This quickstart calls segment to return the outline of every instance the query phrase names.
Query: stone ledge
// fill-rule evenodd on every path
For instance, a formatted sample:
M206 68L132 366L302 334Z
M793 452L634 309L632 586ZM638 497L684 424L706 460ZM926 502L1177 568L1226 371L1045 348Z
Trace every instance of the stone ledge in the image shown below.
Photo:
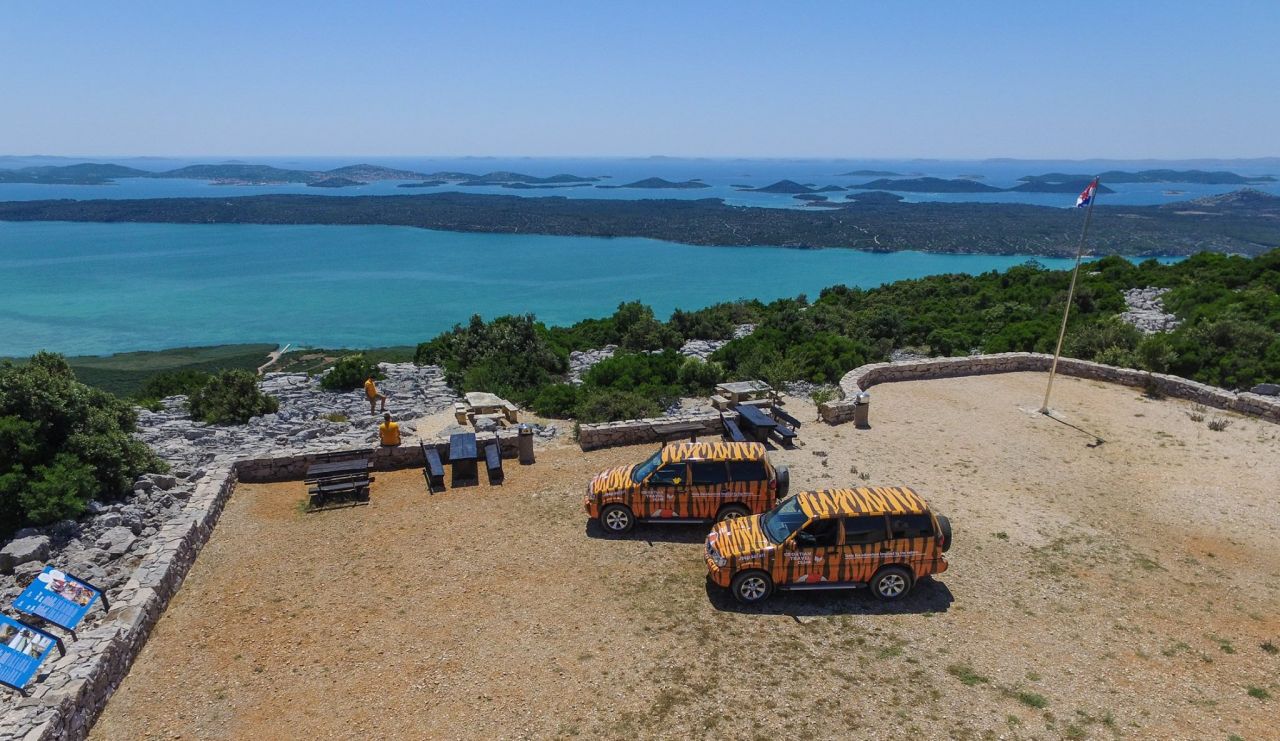
M663 417L638 419L579 425L578 441L582 450L587 451L607 447L648 443L662 441L663 437L653 430L654 425L678 423L694 423L702 426L692 434L699 436L713 436L718 439L722 433L721 414L717 412L702 412ZM724 412L725 418L736 419L736 412Z
M845 399L821 404L818 415L830 424L839 424L853 420L853 396L877 384L884 383L1015 372L1048 372L1052 363L1052 356L1039 353L1003 353L960 357L869 364L858 367L843 376L839 384ZM1064 357L1059 359L1058 372L1064 375L1136 387L1144 387L1151 382L1159 392L1171 397L1183 399L1280 423L1280 400L1246 392L1239 394L1180 377L1112 366Z

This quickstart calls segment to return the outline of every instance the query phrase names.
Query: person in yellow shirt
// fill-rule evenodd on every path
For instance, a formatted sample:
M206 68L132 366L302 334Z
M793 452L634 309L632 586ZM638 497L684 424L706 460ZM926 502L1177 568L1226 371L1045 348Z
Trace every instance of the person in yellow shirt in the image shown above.
M397 446L401 444L401 438L398 423L394 422L390 414L385 412L384 417L384 422L380 424L378 430L382 446Z
M386 403L387 397L379 391L373 377L369 376L364 383L364 388L370 404L370 413L375 414L377 410L375 408L378 402L381 401L381 411L386 412Z

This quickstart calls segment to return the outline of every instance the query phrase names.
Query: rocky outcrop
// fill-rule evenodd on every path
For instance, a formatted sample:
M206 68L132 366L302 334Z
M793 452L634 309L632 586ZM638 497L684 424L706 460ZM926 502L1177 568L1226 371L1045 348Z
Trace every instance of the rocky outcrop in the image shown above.
M619 347L611 344L598 349L583 351L571 351L569 359L569 371L568 376L569 382L576 385L581 384L586 373L596 364L613 356Z
M1173 330L1180 325L1180 321L1172 314L1165 312L1161 296L1168 292L1169 288L1148 287L1124 290L1124 294L1127 310L1120 315L1121 320L1134 326L1145 334L1151 334Z

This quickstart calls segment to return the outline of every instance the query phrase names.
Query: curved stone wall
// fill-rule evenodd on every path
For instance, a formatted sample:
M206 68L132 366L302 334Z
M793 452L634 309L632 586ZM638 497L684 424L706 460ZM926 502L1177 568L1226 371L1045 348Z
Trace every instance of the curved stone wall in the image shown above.
M1048 372L1052 362L1052 355L1037 353L1002 353L890 363L875 363L858 367L843 376L839 385L845 398L820 405L819 416L830 424L839 424L853 420L854 398L859 392L881 383L1015 372ZM1163 394L1280 423L1280 399L1249 393L1238 393L1168 374L1155 374L1064 357L1058 362L1058 372L1065 375L1143 388L1150 382Z

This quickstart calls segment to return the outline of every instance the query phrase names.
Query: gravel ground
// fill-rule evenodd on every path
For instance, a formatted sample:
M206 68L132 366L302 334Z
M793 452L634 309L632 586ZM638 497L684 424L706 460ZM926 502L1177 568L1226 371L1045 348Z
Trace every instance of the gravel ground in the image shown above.
M742 609L703 581L702 526L642 526L627 540L608 541L585 522L579 495L590 473L646 455L649 446L583 453L565 445L542 448L534 468L509 464L507 485L426 494L418 471L377 474L372 505L304 515L302 484L240 485L204 553L94 730L94 738L545 738L549 737L908 738L1274 738L1280 684L1280 508L1280 427L1231 415L1227 429L1213 432L1188 403L1144 399L1134 390L1067 378L1055 384L1055 405L1075 428L1023 410L1039 406L1043 374L1010 375L884 385L873 389L872 430L804 424L801 448L772 454L792 466L794 487L859 483L912 484L954 522L951 568L897 605L883 606L864 593L782 594L761 609ZM804 421L816 417L808 402L794 398L787 409Z

